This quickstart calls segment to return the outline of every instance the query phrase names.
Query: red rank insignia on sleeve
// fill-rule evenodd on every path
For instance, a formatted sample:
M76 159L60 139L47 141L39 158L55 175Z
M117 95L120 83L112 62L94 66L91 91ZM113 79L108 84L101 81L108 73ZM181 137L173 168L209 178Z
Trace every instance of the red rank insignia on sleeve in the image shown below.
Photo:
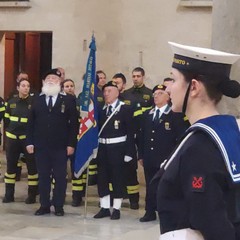
M205 188L205 178L202 176L196 176L196 175L192 177L191 182L192 191L197 192L203 192Z

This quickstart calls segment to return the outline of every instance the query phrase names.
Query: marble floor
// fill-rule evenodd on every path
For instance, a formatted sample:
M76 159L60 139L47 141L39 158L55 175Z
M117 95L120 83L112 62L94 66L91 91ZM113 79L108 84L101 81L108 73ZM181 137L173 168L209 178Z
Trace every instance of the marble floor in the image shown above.
M92 216L98 212L98 199L96 186L90 186L88 192L88 201L86 212L84 205L79 207L71 207L71 187L69 183L68 186L64 217L57 217L53 214L41 216L34 216L35 210L39 207L38 203L27 205L24 202L27 191L26 169L24 167L21 181L16 183L15 202L13 203L2 203L1 200L4 194L4 188L3 177L5 170L5 158L4 153L0 153L0 157L2 164L0 182L0 240L79 240L95 240L99 239L106 240L144 240L148 239L153 240L157 240L159 236L159 225L158 221L155 221L147 223L140 223L139 219L144 213L144 190L145 190L142 171L140 167L139 175L141 191L140 194L140 210L133 210L129 209L128 201L124 200L123 206L121 210L121 219L113 221L107 218L101 219L94 219Z

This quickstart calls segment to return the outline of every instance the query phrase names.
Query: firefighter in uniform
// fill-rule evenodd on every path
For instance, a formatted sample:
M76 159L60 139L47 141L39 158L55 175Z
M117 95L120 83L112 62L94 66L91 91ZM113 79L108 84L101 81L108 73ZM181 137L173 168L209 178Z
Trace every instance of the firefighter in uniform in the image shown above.
M5 102L4 102L3 98L0 97L0 144L1 146L1 141L2 137L1 139L2 133L1 134L2 127L1 122L4 116L6 108L5 106Z
M166 90L166 86L162 84L153 87L154 107L150 110L146 111L143 116L143 124L141 128L141 133L139 151L139 162L143 165L146 184L145 209L146 211L144 216L140 218L140 222L145 222L152 221L156 219L156 209L157 211L156 194L157 186L150 185L151 180L160 168L160 164L170 155L178 140L189 126L189 122L184 117L184 115L180 113L176 113L172 112L170 105L170 97Z
M0 97L0 146L1 144L2 136L1 129L2 131L2 127L1 123L4 116L5 111L6 109L4 100ZM0 163L0 169L1 167L1 161Z
M240 219L240 136L239 127L235 117L227 114L221 115L218 111L217 105L220 101L223 95L234 98L240 97L240 83L229 78L232 64L240 59L240 55L231 54L210 49L188 46L170 42L174 55L171 72L174 81L168 89L171 99L173 111L185 113L191 124L181 141L169 158L162 165L158 175L160 179L157 194L157 207L160 220L161 240L201 240L205 239L218 240L240 240Z
M144 80L145 72L143 68L137 67L132 72L132 78L134 86L127 90L122 93L121 97L126 105L130 105L134 110L133 118L134 118L135 127L136 145L138 149L139 143L139 137L141 128L142 116L144 112L152 107L153 103L152 94L152 90L148 88L144 85ZM138 164L137 159L126 164L126 173L127 191L130 202L130 209L139 209L139 183L137 177L137 168Z
M99 146L97 158L98 168L98 191L100 198L100 203L101 209L93 218L101 218L111 216L111 220L115 220L120 218L120 210L122 202L126 189L125 181L123 172L125 168L124 163L133 161L135 152L134 145L134 128L131 108L118 99L119 91L116 85L113 81L111 81L104 85L103 89L105 104L99 114L99 125L100 129L99 134ZM111 196L113 200L113 211L110 215L110 200ZM112 193L109 188L109 183L112 183Z
M74 168L75 154L74 154L70 156L69 157L71 168L71 174L72 180L71 178L72 188L72 201L71 205L74 207L76 207L80 206L82 202L82 198L84 195L85 188L86 182L86 172L84 172L81 176L77 177L75 176L74 172ZM65 79L61 84L62 91L66 93L67 94L73 95L75 98L75 85L73 80L71 79ZM80 117L80 104L79 99L76 98L76 102L78 114Z
M30 111L27 132L27 149L29 153L34 153L36 161L39 179L40 208L35 213L35 215L40 215L49 214L51 204L55 207L55 216L63 216L64 212L63 205L64 205L67 183L66 179L67 169L67 158L74 153L74 147L76 146L78 127L78 116L76 106L76 101L74 97L61 92L60 79L61 74L58 69L51 69L45 74L43 82L42 93L34 99L34 103ZM50 201L51 185L51 179L54 175L55 184L52 201Z
M28 196L24 203L28 204L35 203L38 189L38 176L35 162L33 154L28 154L25 147L26 139L26 128L28 120L28 116L33 100L29 93L30 88L30 84L28 80L22 79L17 84L17 88L19 95L10 99L7 104L5 115L6 139L6 148L7 168L4 179L5 183L5 195L2 201L5 203L14 202L14 193L16 177L16 172L17 164L20 154L24 153L26 160L27 167L28 171Z

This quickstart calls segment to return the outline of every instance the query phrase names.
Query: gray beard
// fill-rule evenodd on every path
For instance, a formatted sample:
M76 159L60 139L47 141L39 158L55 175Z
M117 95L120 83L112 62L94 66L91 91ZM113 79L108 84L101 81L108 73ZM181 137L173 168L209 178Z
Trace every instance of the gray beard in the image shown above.
M59 92L60 94L61 88L59 84L51 84L43 83L42 92L43 93L47 96L54 96L58 94Z

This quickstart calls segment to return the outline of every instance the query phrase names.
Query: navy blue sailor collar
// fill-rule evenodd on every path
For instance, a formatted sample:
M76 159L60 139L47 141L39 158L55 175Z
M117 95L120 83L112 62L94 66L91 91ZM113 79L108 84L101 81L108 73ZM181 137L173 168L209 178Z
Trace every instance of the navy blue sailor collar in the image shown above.
M214 141L218 147L221 153L224 160L229 173L234 183L239 183L240 181L240 133L238 125L235 117L228 115L215 115L198 121L191 126L187 131L188 132L199 130L202 130L208 134Z

